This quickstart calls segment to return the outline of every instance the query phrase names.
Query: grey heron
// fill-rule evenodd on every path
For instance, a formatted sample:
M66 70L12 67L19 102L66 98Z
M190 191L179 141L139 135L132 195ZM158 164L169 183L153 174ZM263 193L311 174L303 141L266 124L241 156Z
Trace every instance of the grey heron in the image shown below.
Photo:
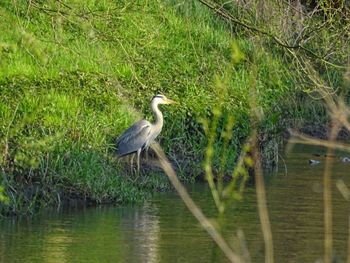
M139 173L140 163L140 155L142 150L146 149L146 152L151 144L160 133L162 129L163 125L163 115L157 106L160 104L172 104L176 103L176 102L165 97L164 95L158 94L152 98L151 104L151 108L155 116L155 122L151 123L144 119L137 122L123 132L121 136L117 140L117 153L119 157L128 155L132 153L131 162L131 166L135 152L137 156L137 170Z

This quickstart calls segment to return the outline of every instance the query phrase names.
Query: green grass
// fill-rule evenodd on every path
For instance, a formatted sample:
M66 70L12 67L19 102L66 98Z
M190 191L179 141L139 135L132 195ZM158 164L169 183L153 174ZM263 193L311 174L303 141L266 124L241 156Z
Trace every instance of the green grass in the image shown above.
M113 201L131 201L136 202L142 200L148 192L164 184L164 178L139 186L146 179L141 177L137 180L133 177L127 176L124 168L114 159L112 144L113 140L133 119L132 114L116 94L116 87L106 78L78 73L70 73L54 79L35 81L25 78L14 78L0 82L2 101L1 105L0 118L5 126L1 126L1 138L2 154L1 165L3 169L2 176L2 184L10 190L10 206L5 209L8 213L16 213L23 209L23 204L36 207L37 203L60 202L60 198L67 198L74 196L100 202ZM98 88L101 84L103 89Z
M170 187L165 177L153 171L136 178L125 172L125 167L113 156L113 140L134 121L144 115L150 116L149 101L154 94L163 93L169 97L180 102L179 106L164 108L165 126L159 140L169 154L179 165L182 179L189 181L201 172L201 165L206 140L199 118L210 118L214 106L224 109L220 129L224 126L227 115L233 115L235 119L234 135L228 151L231 167L237 155L241 144L249 133L249 91L252 63L257 65L257 81L258 103L267 117L262 126L262 145L265 152L265 158L274 160L281 136L281 118L287 116L292 119L309 114L307 109L290 109L300 89L296 88L288 66L278 53L270 52L245 36L233 36L228 31L228 26L197 3L186 5L171 1L144 0L132 1L78 1L1 1L0 8L0 65L0 153L2 183L10 202L2 207L2 212L13 213L32 211L35 207L60 202L60 198L74 196L98 202L114 201L125 202L140 202L153 191ZM223 144L219 137L214 146L219 152ZM287 95L290 99L281 103Z

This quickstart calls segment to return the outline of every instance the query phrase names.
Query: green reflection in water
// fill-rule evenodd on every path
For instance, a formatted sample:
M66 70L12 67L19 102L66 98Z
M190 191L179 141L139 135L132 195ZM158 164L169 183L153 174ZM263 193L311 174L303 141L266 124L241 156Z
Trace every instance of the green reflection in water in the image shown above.
M116 207L110 206L73 209L66 209L59 211L46 211L32 218L1 220L0 225L0 263L21 262L56 263L61 262L220 262L228 262L225 258L183 205L176 193L155 193L153 200L139 207ZM286 159L288 174L284 174L284 167L280 166L280 172L267 176L267 197L273 232L276 262L314 262L323 255L323 216L322 179L325 157L313 157L310 153L324 153L320 148L298 147ZM240 228L244 233L253 262L263 262L263 245L258 216L256 210L254 187L247 188L243 201L236 203L227 211L223 226L224 235L234 247L240 248L236 236L237 232ZM334 218L334 244L337 257L345 259L346 252L348 203L344 201L335 186L333 190ZM208 217L215 219L216 213L209 189L202 183L188 187L193 197ZM350 164L339 162L340 152L335 160L334 179L342 179L350 187ZM317 166L310 166L307 160L311 158L319 158L322 163Z

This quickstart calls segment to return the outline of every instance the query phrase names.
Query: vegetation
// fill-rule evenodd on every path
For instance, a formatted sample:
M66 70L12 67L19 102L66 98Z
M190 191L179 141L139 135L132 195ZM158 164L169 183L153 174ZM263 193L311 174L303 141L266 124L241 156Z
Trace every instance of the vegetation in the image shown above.
M259 125L259 141L265 166L276 164L283 133L288 126L299 126L318 115L316 122L324 123L327 119L324 108L318 101L313 102L304 92L312 92L313 88L305 77L305 71L310 70L309 61L313 57L330 81L340 86L339 78L343 70L335 66L326 67L327 63L339 64L344 61L345 48L324 59L314 58L318 51L324 51L332 44L330 32L336 25L332 22L323 27L319 37L306 43L308 49L315 50L310 53L300 48L286 49L275 23L269 23L262 17L249 18L249 11L238 6L223 6L221 15L210 9L221 2L189 1L66 1L22 1L4 1L0 3L0 15L4 21L0 25L0 146L1 183L6 201L2 206L2 213L32 212L37 207L50 203L59 203L66 198L77 197L99 202L114 201L139 201L152 191L169 187L168 180L153 170L147 172L147 176L132 177L126 174L124 165L113 156L113 140L132 122L144 115L150 116L149 101L154 94L161 93L180 102L180 106L166 109L165 114L165 127L160 140L172 161L178 164L182 180L191 180L200 173L207 139L199 120L212 118L214 106L222 109L217 127L219 131L224 130L228 120L234 119L233 136L229 142L219 136L212 143L214 155L213 166L219 168L223 148L227 157L224 170L232 168L239 155L239 150L250 133L249 106L252 69L254 73L258 107L265 117ZM239 18L250 23L242 26L227 18L227 14L240 14ZM321 16L314 16L303 27L317 27L322 20ZM302 57L298 50L311 55ZM248 29L253 25L261 28L257 30ZM294 70L297 65L301 65L298 73ZM269 18L281 19L281 14ZM293 20L288 26L289 31L293 26ZM344 46L340 38L338 46Z

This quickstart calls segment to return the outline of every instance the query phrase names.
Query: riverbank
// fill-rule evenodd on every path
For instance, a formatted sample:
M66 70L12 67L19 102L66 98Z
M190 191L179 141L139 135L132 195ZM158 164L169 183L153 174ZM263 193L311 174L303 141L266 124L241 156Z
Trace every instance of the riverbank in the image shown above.
M287 64L282 52L243 32L237 32L233 36L226 22L219 19L209 10L194 2L189 6L176 5L170 1L161 4L156 1L113 1L78 3L44 3L21 1L15 3L0 3L0 14L4 21L0 26L2 34L0 41L0 149L1 181L6 199L1 205L1 214L30 213L43 206L55 204L74 198L100 203L105 202L141 202L154 191L162 191L170 187L166 177L151 169L138 177L129 175L124 164L117 161L113 152L113 141L126 128L136 120L146 116L151 120L150 100L154 94L163 93L168 97L179 102L178 106L163 108L165 125L159 140L173 162L177 164L180 177L185 181L193 181L202 170L202 160L207 140L200 121L210 119L215 109L220 110L221 114L215 151L219 153L225 147L220 135L229 119L234 118L233 137L228 146L227 156L230 170L239 153L240 147L250 131L250 104L252 87L256 93L258 107L265 117L260 126L260 141L264 161L267 166L275 165L285 129L310 120L316 123L324 123L327 119L326 112L321 102L312 100L297 83L292 72L293 64ZM219 160L214 155L214 165L219 165Z

